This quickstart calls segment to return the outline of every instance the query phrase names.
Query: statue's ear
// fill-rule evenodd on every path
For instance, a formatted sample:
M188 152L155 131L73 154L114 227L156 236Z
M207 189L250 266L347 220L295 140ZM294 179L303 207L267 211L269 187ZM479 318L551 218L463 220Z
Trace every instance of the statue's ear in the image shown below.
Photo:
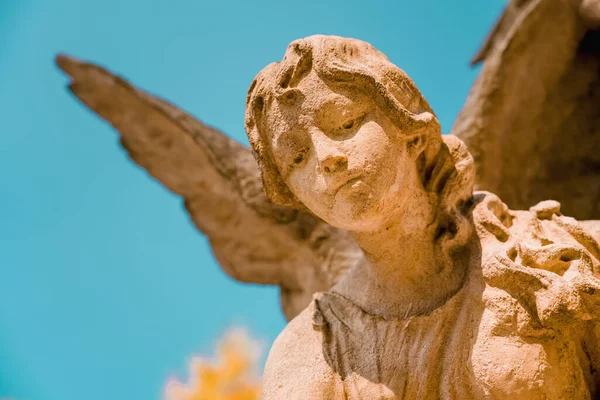
M410 156L415 159L419 157L423 152L427 146L428 135L425 133L413 136L407 143L407 150Z
M416 159L422 154L429 144L428 141L432 134L432 129L439 131L439 125L434 115L431 112L425 111L415 115L414 121L418 121L418 126L417 131L407 143L407 150L410 156ZM435 132L435 134L439 134L439 132Z

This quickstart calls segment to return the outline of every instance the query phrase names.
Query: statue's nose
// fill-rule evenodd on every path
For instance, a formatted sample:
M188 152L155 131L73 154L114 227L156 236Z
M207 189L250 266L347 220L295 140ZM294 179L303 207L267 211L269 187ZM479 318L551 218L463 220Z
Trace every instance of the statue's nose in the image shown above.
M341 154L335 155L329 155L324 158L321 163L322 169L325 174L332 174L341 171L346 170L348 165L348 160L346 156Z

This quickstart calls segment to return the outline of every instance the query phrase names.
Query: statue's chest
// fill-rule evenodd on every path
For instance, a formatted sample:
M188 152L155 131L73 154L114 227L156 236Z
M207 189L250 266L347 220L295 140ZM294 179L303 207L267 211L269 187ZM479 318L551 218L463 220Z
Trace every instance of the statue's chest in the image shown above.
M496 310L486 309L484 302L466 302L461 298L428 316L408 319L403 321L390 321L368 315L342 299L331 298L317 304L322 317L323 349L327 362L339 378L337 386L341 398L354 399L427 399L505 398L510 395L511 399L585 399L586 385L582 376L561 376L561 366L568 366L571 371L578 359L574 345L550 340L524 340L508 327ZM560 380L560 386L547 384ZM562 389L553 390L555 386Z

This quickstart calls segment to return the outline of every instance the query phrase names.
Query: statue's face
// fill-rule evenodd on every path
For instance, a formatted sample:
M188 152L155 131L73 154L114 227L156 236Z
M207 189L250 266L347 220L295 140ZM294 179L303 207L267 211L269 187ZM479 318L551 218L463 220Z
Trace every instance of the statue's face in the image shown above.
M357 90L337 88L333 90L312 71L297 88L300 94L295 101L275 101L267 115L274 159L286 183L299 200L318 216L333 226L354 231L365 231L384 228L386 221L410 194L412 185L407 185L407 179L415 174L415 162L408 154L402 132L375 106L371 100Z

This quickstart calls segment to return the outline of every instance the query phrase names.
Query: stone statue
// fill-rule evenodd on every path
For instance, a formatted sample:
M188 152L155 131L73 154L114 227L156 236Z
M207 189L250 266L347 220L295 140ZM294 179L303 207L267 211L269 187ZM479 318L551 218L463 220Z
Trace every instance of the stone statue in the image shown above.
M600 105L600 76L597 72L600 61L599 8L596 0L512 0L474 61L483 63L483 68L451 132L467 143L478 170L476 188L495 192L513 208L527 208L550 197L559 200L567 214L584 219L600 219L600 158L600 128L596 111ZM313 294L331 288L349 267L360 261L362 252L347 232L333 227L306 211L272 204L265 196L258 168L250 150L170 104L144 92L98 66L59 55L57 64L74 79L69 89L82 101L119 130L121 143L132 159L169 189L183 198L185 206L197 228L207 236L216 259L227 274L238 281L278 285L281 289L281 304L287 318L291 319L307 306ZM596 239L600 239L600 221L580 221Z
M216 259L227 274L239 281L275 285L281 287L281 304L286 317L291 319L307 306L315 292L328 290L345 271L362 257L362 252L347 232L330 226L309 212L273 204L266 197L257 165L250 150L164 101L136 89L124 80L95 65L85 63L60 55L57 60L59 66L74 79L69 89L87 105L112 124L121 134L120 142L133 160L142 166L169 189L183 198L185 207L197 228L207 236Z
M197 227L208 236L215 256L227 274L241 281L280 285L283 310L291 322L272 348L265 377L266 399L407 398L458 398L589 399L600 392L599 257L600 223L563 217L559 203L546 200L524 211L512 211L490 192L473 192L473 187L496 190L518 207L527 208L546 197L560 198L568 215L597 219L600 175L596 167L599 142L595 87L600 81L595 65L600 65L600 37L593 31L597 19L595 1L565 0L512 1L477 58L485 65L451 134L442 136L435 115L410 78L370 45L356 40L319 36L293 42L281 63L272 64L259 74L248 95L246 127L258 165L249 150L164 101L143 92L102 68L59 55L57 64L74 79L70 91L121 132L121 142L133 160L182 198ZM563 57L552 63L538 56L552 54ZM556 32L557 40L548 43L546 32ZM474 160L457 135L474 151ZM534 75L520 73L530 67Z
M267 66L253 82L247 99L246 130L261 170L267 196L276 204L307 209L332 226L349 231L365 255L327 292L316 295L308 307L290 322L271 349L264 378L264 399L438 399L443 398L588 399L600 392L600 246L574 219L562 216L557 201L542 202L528 211L510 211L493 193L473 192L474 163L464 144L454 136L442 136L435 115L410 78L367 42L331 36L314 36L291 43L282 62Z

